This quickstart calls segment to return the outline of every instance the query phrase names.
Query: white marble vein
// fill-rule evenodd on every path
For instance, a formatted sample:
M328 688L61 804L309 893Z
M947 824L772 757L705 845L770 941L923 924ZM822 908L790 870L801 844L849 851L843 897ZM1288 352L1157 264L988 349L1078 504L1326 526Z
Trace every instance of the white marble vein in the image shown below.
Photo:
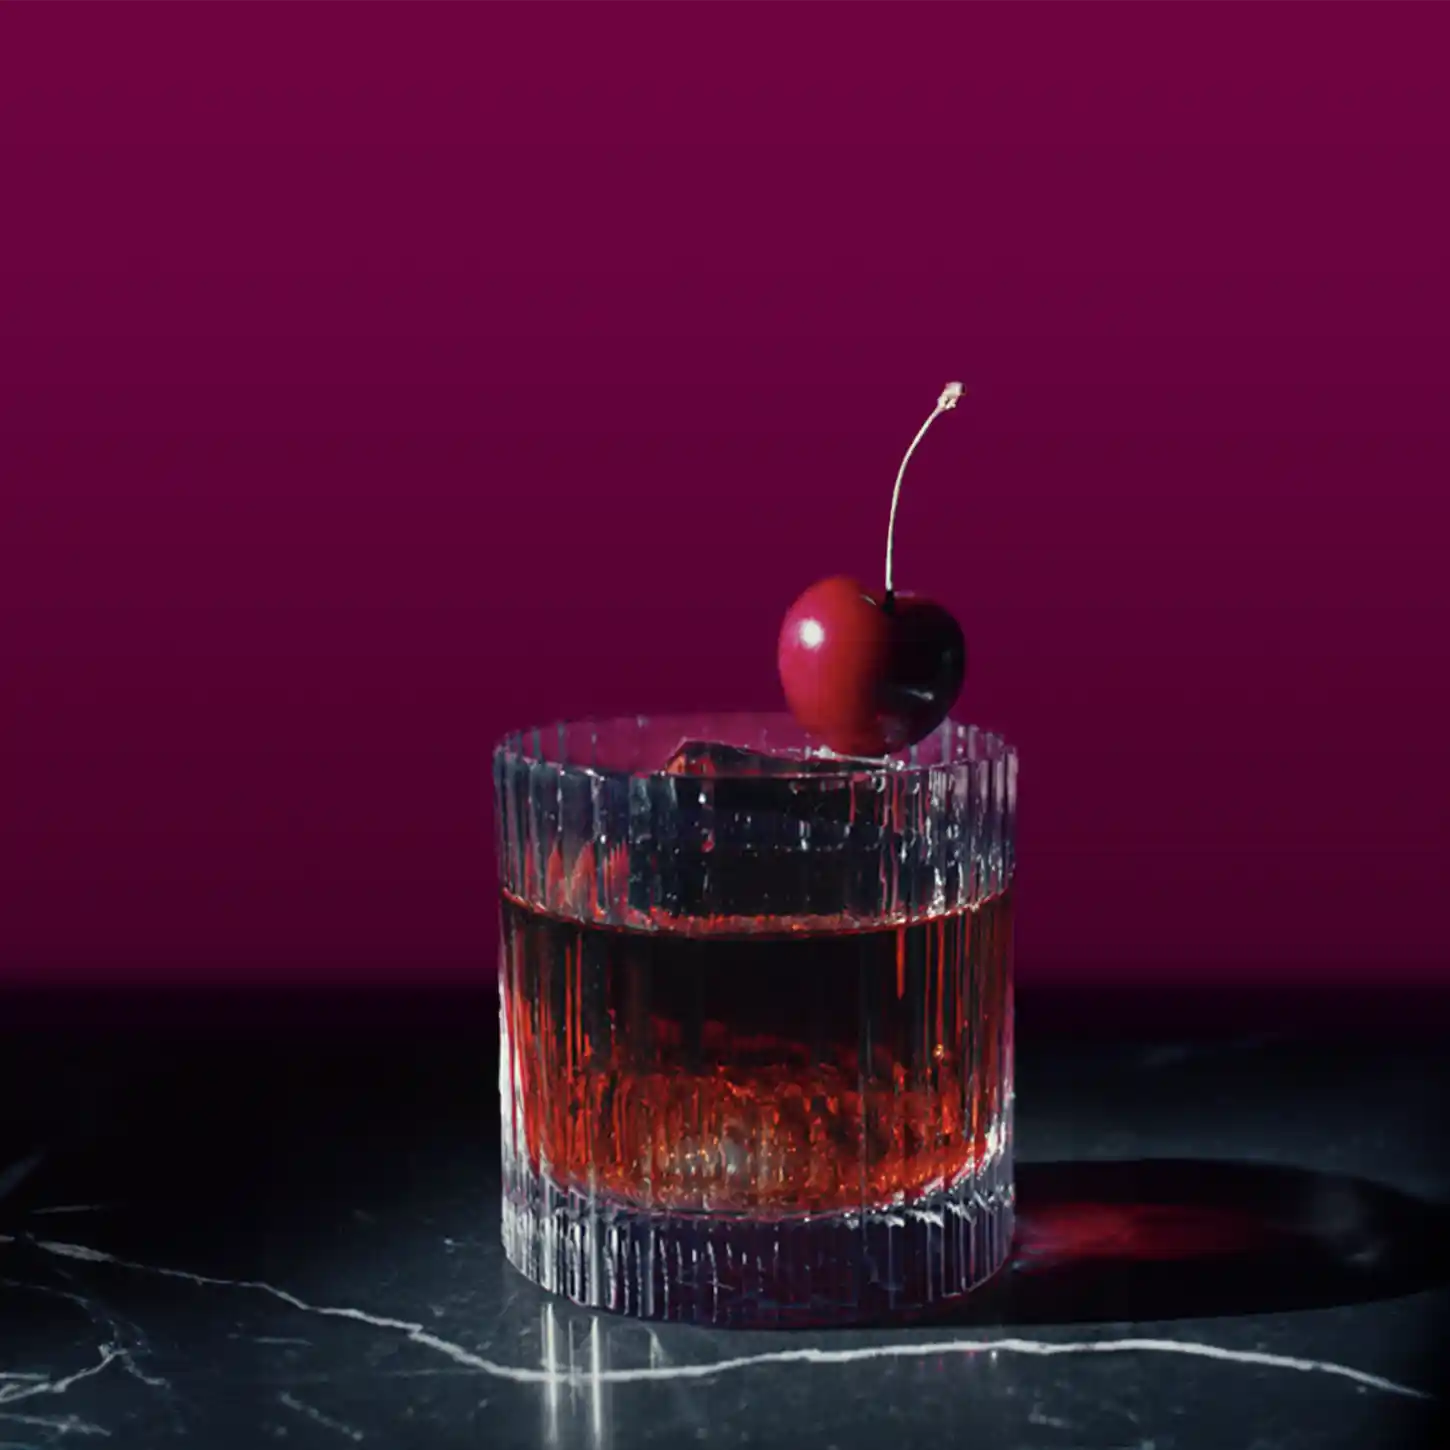
M71 1434L110 1437L111 1432L104 1427L82 1419L76 1415L56 1416L43 1416L15 1413L0 1413L0 1420L12 1423L41 1428L62 1435Z
M0 1280L2 1286L62 1299L77 1306L97 1328L114 1336L115 1357L121 1364L126 1373L151 1388L170 1390L169 1382L160 1377L149 1375L138 1364L134 1354L147 1351L146 1339L134 1325L127 1325L135 1342L135 1349L128 1348L122 1342L122 1326L114 1315L83 1295L53 1286L7 1279ZM4 1401L4 1393L0 1390L0 1402Z
M364 1432L331 1417L288 1392L284 1392L278 1395L279 1403L319 1425L332 1430L354 1441L361 1441L365 1438Z
M100 1347L98 1362L57 1379L46 1377L26 1383L7 1383L0 1386L0 1405L7 1405L42 1395L61 1395L77 1383L101 1373L112 1364L125 1358L125 1351L115 1344L105 1344Z
M491 1377L519 1384L614 1384L700 1380L767 1365L799 1364L840 1365L876 1360L1013 1355L1048 1357L1134 1353L1192 1357L1223 1363L1325 1375L1389 1394L1420 1400L1435 1398L1426 1392L1340 1363L1260 1351L1236 1350L1201 1342L1145 1337L1051 1342L1010 1336L994 1340L950 1339L930 1341L893 1340L876 1345L834 1349L806 1346L702 1362L654 1364L648 1367L571 1369L540 1368L501 1363L479 1355L431 1331L422 1324L351 1307L313 1304L282 1288L258 1280L233 1280L138 1262L74 1243L34 1240L34 1246L56 1257L111 1266L205 1286L245 1290L265 1294L304 1313L359 1323L400 1334L412 1342Z

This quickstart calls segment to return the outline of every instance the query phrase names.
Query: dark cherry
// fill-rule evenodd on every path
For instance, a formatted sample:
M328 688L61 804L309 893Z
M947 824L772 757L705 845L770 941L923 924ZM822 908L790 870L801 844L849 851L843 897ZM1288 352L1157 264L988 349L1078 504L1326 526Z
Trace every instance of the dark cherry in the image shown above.
M778 639L777 666L788 705L800 724L838 754L872 756L893 753L923 739L945 719L960 693L966 675L966 642L960 626L947 609L925 597L897 592L892 585L892 558L896 510L907 462L936 416L954 407L962 392L961 384L951 383L907 450L897 475L888 527L884 591L872 592L853 579L839 576L820 581L803 592L787 612Z
M945 608L925 597L897 594L889 599L846 577L834 577L810 586L786 613L778 643L778 669L789 707L801 725L839 754L876 756L891 753L921 740L943 721L960 693L966 674L966 642L959 624Z

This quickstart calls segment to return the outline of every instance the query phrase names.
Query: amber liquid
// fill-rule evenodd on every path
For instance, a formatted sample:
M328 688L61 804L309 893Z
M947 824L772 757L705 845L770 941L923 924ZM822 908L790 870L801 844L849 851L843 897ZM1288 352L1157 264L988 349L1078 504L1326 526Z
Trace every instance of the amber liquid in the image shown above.
M507 1081L506 1151L559 1186L631 1205L674 1212L816 1213L878 1208L928 1199L988 1164L1003 1146L1012 1084L1011 902L1005 893L974 908L902 927L781 934L712 934L608 929L547 917L509 898L504 899L501 996Z

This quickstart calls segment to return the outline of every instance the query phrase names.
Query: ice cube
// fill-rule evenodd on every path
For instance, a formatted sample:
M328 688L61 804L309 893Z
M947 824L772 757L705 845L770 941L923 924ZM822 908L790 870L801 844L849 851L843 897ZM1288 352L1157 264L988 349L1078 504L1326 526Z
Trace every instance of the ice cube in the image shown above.
M800 842L800 826L835 821L844 823L852 817L852 793L861 789L856 779L860 771L881 769L882 761L825 755L779 755L704 740L685 740L664 765L664 773L702 780L698 802L714 814L717 829L736 827L742 847L765 847L772 831L789 824L791 840ZM675 796L685 810L691 809L691 792L681 787Z
M762 915L836 914L859 893L858 870L878 880L879 866L864 843L876 827L871 811L860 804L875 792L858 774L882 769L883 761L824 755L778 755L706 740L685 739L663 764L663 773L678 778L648 840L638 842L636 865L639 906L657 889L679 915ZM866 848L846 851L848 839Z
M882 761L862 758L833 756L825 753L801 756L778 755L705 740L684 740L661 767L666 774L712 777L724 775L735 777L830 774L881 767Z

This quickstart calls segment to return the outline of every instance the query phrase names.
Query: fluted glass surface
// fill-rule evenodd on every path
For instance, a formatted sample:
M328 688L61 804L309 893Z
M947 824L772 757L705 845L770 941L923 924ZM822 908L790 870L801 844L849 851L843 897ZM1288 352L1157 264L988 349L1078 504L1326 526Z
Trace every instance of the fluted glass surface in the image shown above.
M914 749L883 761L835 758L785 716L720 715L563 723L507 737L494 752L501 890L501 1066L505 1251L521 1273L580 1304L652 1318L731 1324L851 1321L919 1310L972 1289L1004 1262L1012 1233L1012 891L1017 756L1000 738L949 721Z

